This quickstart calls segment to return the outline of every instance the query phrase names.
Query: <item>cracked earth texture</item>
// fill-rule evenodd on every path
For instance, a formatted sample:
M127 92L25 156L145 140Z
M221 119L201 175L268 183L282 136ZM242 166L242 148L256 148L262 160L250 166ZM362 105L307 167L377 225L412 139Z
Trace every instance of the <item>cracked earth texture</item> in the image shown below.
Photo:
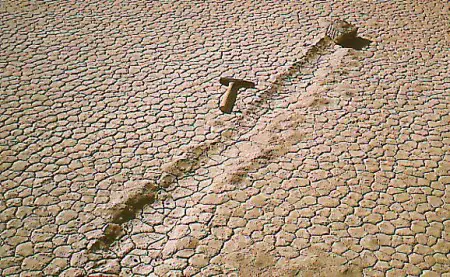
M450 266L450 115L450 18L449 1L285 1L117 1L0 1L0 276L313 276L449 276ZM288 76L283 74L323 36L330 14L358 26L360 36L372 42L361 51L330 44ZM232 76L257 82L257 90L240 90L233 114L221 114L217 106L225 88L218 83L220 76ZM272 85L283 75L281 86Z

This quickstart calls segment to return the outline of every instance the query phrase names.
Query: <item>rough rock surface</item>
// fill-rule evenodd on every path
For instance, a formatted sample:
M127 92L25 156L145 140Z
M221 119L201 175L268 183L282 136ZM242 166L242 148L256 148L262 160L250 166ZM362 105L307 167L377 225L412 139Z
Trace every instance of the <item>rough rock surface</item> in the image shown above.
M353 39L357 37L357 27L352 24L347 22L343 20L333 20L327 28L326 33L326 35L332 39L332 40L338 44L342 44L345 40L349 40Z

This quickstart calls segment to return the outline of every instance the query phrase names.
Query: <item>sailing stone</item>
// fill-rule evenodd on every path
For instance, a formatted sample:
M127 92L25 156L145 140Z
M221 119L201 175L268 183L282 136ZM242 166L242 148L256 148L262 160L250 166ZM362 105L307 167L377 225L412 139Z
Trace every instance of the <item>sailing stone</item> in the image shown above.
M357 34L357 27L343 20L337 19L339 20L335 20L327 27L326 34L327 36L333 40L336 44L340 44L348 40L350 40L356 38Z

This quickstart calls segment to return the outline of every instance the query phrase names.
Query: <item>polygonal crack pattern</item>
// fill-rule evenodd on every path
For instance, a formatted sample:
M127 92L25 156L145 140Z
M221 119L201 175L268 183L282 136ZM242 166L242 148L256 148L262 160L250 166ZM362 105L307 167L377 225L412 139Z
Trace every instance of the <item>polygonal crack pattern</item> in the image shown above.
M339 274L351 276L445 276L450 270L450 208L449 204L450 176L450 86L448 24L450 3L443 1L292 1L280 3L273 1L170 1L124 1L120 2L90 1L1 1L0 10L0 276L291 276ZM309 59L301 59L324 34L329 18L340 18L358 27L358 35L373 41L361 51L328 44ZM217 106L224 89L217 80L225 75L257 82L257 90L240 90L233 114L222 115Z

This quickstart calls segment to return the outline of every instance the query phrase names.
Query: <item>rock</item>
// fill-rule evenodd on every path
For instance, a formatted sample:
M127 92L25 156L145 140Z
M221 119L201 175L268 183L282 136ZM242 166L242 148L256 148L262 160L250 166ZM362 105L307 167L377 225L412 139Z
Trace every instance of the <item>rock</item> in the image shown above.
M348 40L355 38L357 35L357 27L343 20L337 19L339 20L334 20L328 27L326 31L326 35L333 40L336 44L340 44Z

